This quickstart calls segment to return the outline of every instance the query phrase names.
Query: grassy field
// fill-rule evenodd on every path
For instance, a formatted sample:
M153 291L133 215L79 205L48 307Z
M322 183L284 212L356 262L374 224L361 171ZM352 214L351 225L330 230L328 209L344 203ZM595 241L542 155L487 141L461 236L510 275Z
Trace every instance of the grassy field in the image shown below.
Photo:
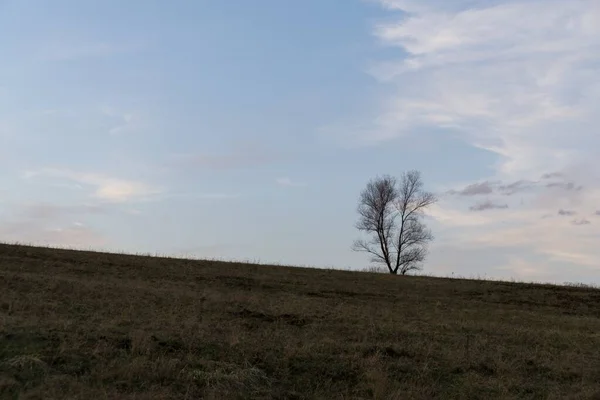
M397 277L380 274L143 257L0 245L0 399L459 399L600 399L600 291L593 289L422 277Z

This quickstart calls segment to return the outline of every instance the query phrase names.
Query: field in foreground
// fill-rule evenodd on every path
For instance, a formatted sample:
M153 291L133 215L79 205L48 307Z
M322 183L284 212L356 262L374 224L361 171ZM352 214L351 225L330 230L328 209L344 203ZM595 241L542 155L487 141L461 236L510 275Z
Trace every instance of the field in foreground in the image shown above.
M363 399L600 399L600 291L591 289L418 277L396 277L378 274L141 257L0 245L0 398L45 399Z

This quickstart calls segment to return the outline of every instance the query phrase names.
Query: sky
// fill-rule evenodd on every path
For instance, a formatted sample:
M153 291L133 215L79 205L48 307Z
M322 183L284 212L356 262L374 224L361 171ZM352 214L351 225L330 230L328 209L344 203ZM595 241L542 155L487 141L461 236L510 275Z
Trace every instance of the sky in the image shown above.
M420 170L427 189L439 195L439 202L429 210L426 221L435 236L423 271L437 276L455 275L532 281L600 283L600 20L600 0L443 0L165 1L0 0L0 240L54 246L362 270L369 265L369 256L351 251L352 242L360 236L355 227L358 195L371 177Z

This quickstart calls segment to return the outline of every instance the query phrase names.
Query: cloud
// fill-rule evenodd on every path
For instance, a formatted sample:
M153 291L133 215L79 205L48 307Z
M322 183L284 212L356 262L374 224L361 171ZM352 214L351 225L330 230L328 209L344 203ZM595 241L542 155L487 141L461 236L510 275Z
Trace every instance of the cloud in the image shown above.
M451 190L446 193L453 195L471 196L497 194L501 194L506 196L510 196L519 193L538 188L538 182L526 180L519 180L511 183L502 183L502 181L486 181L479 183L473 183L460 190ZM565 185L561 185L560 183L555 186L558 187L568 187Z
M431 208L429 215L433 218L431 226L437 237L436 241L445 246L461 248L466 252L475 251L471 249L486 249L491 258L502 252L520 253L525 257L537 258L539 264L545 268L555 261L563 267L568 264L571 272L582 273L588 269L597 271L600 252L594 239L599 233L597 225L585 223L586 218L571 220L570 224L557 226L558 220L551 215L574 216L575 212L571 207L578 206L578 215L591 215L595 213L600 197L600 189L589 189L585 197L557 196L542 192L528 194L519 204L511 205L510 209L500 213L491 212L487 213L464 211L464 199L460 197L447 197ZM498 194L487 201L493 204L498 204L503 195Z
M474 146L494 153L500 157L497 167L498 174L518 180L538 176L550 167L559 171L578 160L594 158L592 147L580 148L577 143L594 141L598 119L595 109L600 97L600 26L596 23L600 17L600 4L595 0L533 0L521 2L472 0L454 1L425 0L419 1L379 0L387 8L404 12L375 26L373 33L384 45L399 49L397 60L390 59L373 65L370 71L373 76L397 92L383 99L379 112L372 122L350 130L350 137L359 135L364 142L391 140L420 128L433 127L449 130Z
M101 108L101 114L106 117L111 121L112 126L108 130L109 135L117 135L125 133L135 128L136 124L138 123L139 117L135 114L131 112L126 112L118 111L111 107L105 106Z
M5 221L0 225L0 241L7 242L15 242L38 245L63 246L81 248L97 248L105 246L108 242L107 238L97 231L88 227L75 224L58 226L54 227L45 226L36 221L28 220L15 222Z
M478 214L476 215L466 214L460 210L443 206L442 203L438 203L431 206L427 211L427 215L433 218L442 228L447 226L455 229L460 228L476 228L484 226L492 222L489 216L485 214Z
M284 177L276 179L276 183L280 186L291 187L302 187L307 185L303 183L296 182L287 177Z
M600 210L596 210L598 211L595 211L595 215L598 216L600 216Z
M573 216L577 214L576 212L572 210L568 210L560 209L558 212L559 215L564 216Z
M546 187L551 188L558 188L567 191L579 191L583 190L583 186L581 185L577 185L573 182L554 182L546 184Z
M97 215L106 213L108 210L104 206L87 204L77 205L60 205L48 203L34 203L36 204L23 205L21 213L23 217L33 219L52 219L63 216L68 216L86 214L95 214Z
M558 262L563 268L566 263L573 267L572 272L577 267L585 269L598 269L597 261L600 256L600 251L595 243L595 235L589 233L588 229L594 229L592 224L585 230L573 224L563 225L558 230L556 220L549 218L540 218L545 214L544 210L536 210L532 208L517 209L500 213L473 213L469 211L460 211L449 205L437 205L438 210L432 215L435 219L432 228L443 245L462 249L467 252L473 249L481 250L485 249L491 257L499 251L503 254L507 252L519 253L529 257L537 257L543 270L550 262ZM477 223L466 224L470 218L477 218ZM452 215L452 218L443 218L447 215Z
M560 281L555 273L550 273L544 265L540 265L539 260L532 259L528 257L521 257L511 254L507 256L508 260L502 267L497 267L496 271L500 272L505 279L515 279L523 281L552 282Z
M57 179L63 179L83 185L90 186L94 188L92 196L101 200L112 202L123 202L144 200L151 196L161 193L161 189L153 187L141 182L109 177L102 174L88 173L78 172L66 169L45 168L38 171L32 171L24 173L26 178L43 177Z
M574 220L573 219L572 224L579 226L584 225L588 225L592 223L588 220L584 218L585 219Z
M55 204L47 202L20 204L9 213L10 217L0 220L0 241L26 243L41 245L61 246L81 248L95 248L102 247L108 244L109 240L104 234L87 223L99 217L104 218L118 210L104 203L64 204Z
M490 182L486 182L470 184L463 189L459 190L452 190L447 193L454 194L464 196L468 196L485 195L493 193L496 185L495 183Z
M469 209L472 211L480 211L496 209L507 209L509 205L505 204L497 204L490 201L485 201L483 202L470 207Z
M563 174L559 172L554 172L552 173L546 173L542 175L542 179L546 179L561 178L563 177Z
M521 192L526 191L535 187L536 186L536 182L525 180L520 180L518 181L504 185L500 185L498 188L500 192L505 195L512 195Z
M442 11L450 11L462 8L468 5L473 5L473 0L456 0L452 1L444 0L379 0L379 3L386 8L393 10L400 10L409 13L425 12L434 9Z

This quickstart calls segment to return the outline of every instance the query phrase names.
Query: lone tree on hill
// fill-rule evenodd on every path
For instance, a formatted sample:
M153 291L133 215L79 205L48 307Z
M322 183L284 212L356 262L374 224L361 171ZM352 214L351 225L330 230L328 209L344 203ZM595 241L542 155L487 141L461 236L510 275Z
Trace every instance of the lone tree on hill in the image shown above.
M422 221L424 210L438 200L433 193L424 191L420 173L413 170L402 174L400 181L393 177L387 175L370 180L365 188L361 193L358 207L359 219L356 226L359 230L368 233L373 237L369 240L356 240L352 250L366 252L372 255L372 261L385 264L391 274L400 274L404 275L410 271L421 269L420 263L424 260L427 254L427 244L434 238Z

